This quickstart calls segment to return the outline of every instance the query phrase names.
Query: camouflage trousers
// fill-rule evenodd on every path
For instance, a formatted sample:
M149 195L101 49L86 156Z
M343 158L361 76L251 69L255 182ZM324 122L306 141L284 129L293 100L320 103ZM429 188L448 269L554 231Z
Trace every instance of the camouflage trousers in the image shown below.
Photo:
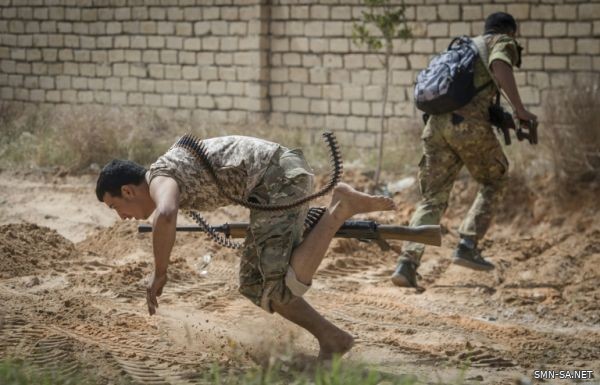
M494 203L502 194L507 177L508 161L489 123L478 120L464 120L457 124L452 124L452 114L430 116L422 135L423 156L419 164L419 182L422 198L411 219L410 226L439 224L442 215L447 207L451 189L458 174L464 164L472 177L480 184L478 193L459 229L461 237L469 238L476 242L484 236L491 221ZM403 249L400 261L408 259L419 265L425 245L409 242Z
M292 291L286 284L286 278L292 253L302 240L304 229L304 222L308 209L308 202L291 210L281 211L272 211L250 210L250 227L242 251L239 275L240 285L239 289L240 293L268 312L272 312L271 301L284 304L294 298ZM249 199L255 202L266 204L283 204L302 198L312 192L313 180L312 170L304 158L300 150L283 150L274 156L261 181L252 191Z

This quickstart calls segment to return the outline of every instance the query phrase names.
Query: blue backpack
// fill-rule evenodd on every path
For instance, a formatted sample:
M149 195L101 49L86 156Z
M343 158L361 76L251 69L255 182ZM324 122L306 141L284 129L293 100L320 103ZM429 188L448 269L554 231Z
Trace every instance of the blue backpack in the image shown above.
M455 111L470 102L477 93L490 84L489 82L476 89L474 85L474 73L475 65L480 56L480 49L487 51L482 38L478 42L466 36L461 36L452 40L447 50L433 57L426 68L418 74L414 92L415 101L418 109L430 115L441 114ZM484 59L488 52L483 52Z

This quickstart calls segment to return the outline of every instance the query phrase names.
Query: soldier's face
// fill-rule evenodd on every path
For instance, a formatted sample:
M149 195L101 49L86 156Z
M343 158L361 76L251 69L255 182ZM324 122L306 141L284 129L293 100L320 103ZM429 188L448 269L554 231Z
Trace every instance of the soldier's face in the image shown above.
M110 208L116 211L121 219L128 219L132 218L137 219L145 219L150 215L146 215L143 203L140 196L135 191L128 189L128 186L123 186L122 191L122 196L113 196L107 192L103 198L103 202Z

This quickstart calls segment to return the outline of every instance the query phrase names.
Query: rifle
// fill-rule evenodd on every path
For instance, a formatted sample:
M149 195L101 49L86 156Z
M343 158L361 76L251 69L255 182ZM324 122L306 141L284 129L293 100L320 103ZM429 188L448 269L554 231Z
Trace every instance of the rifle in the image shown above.
M358 221L346 221L335 234L335 238L353 238L367 242L373 241L384 251L389 250L391 246L385 241L388 239L403 240L437 246L441 246L441 231L439 225L425 225L412 227L397 225L390 225L380 224L374 221L360 220ZM223 234L228 238L245 238L249 223L226 223L222 225L212 227L215 231ZM199 226L177 226L175 231L186 232L204 232L205 230ZM152 225L142 224L138 226L138 232L143 233L152 232Z
M496 103L491 105L488 110L491 124L497 128L497 130L503 134L506 146L511 144L510 129L516 130L517 139L520 141L527 139L531 145L538 143L538 139L537 130L538 124L537 120L530 120L528 121L519 119L519 127L517 127L511 114L510 114L503 109L499 102L499 94L496 99Z

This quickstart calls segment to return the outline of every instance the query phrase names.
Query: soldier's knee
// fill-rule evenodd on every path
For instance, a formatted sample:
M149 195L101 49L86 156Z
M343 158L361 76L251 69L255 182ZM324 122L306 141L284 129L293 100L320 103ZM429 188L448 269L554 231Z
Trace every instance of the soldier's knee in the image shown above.
M241 281L238 290L241 294L257 306L270 313L274 313L273 304L286 305L295 299L303 296L310 286L303 283L298 280L291 266L286 274L278 278L265 281L261 280L257 282L251 282Z
M424 198L419 206L418 211L423 212L423 215L431 214L435 215L437 213L443 213L447 209L449 196L446 195L442 196L436 196L428 197Z
M254 304L259 307L261 307L262 291L262 285L249 285L241 283L238 289L238 292L248 299ZM264 310L266 310L270 312L269 308Z
M302 297L310 288L312 284L306 284L302 282L298 279L294 270L291 265L290 265L286 274L285 279L285 284L290 291L291 291L292 295L298 297Z
M476 178L478 182L485 186L492 192L500 192L504 190L509 180L508 175L508 168L498 167L482 177Z

